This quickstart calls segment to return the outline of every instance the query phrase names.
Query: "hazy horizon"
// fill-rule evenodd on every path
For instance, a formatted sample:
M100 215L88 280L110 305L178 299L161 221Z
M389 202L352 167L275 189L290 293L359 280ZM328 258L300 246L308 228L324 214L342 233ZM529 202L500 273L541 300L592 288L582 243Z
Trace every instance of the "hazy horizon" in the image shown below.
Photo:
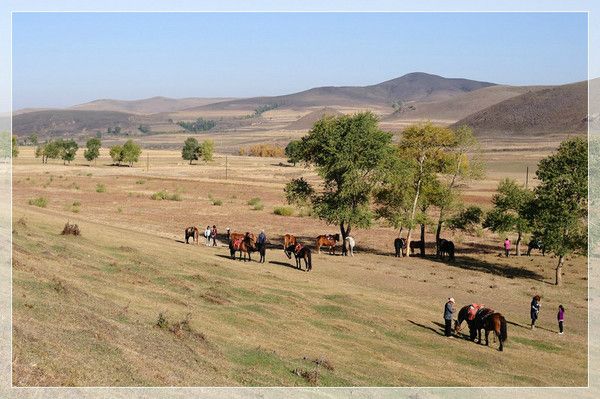
M173 98L200 97L246 97L282 95L322 86L362 86L375 84L414 72L512 85L550 85L570 83L587 79L587 15L583 13L241 13L14 13L13 18L13 109L67 107L100 99L135 100L159 96Z

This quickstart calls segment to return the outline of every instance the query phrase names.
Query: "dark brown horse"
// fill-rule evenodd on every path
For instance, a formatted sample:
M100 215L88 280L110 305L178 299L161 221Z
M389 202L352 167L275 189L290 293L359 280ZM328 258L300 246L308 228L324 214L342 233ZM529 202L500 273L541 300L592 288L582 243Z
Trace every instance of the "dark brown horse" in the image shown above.
M289 247L285 248L286 253L293 253L295 256L296 264L296 268L302 270L301 264L301 260L304 259L305 267L307 272L312 270L311 251L308 247L298 243L298 244L287 246Z
M290 246L294 246L297 244L297 240L295 236L291 234L285 234L284 237L284 252L288 258L289 259L291 259L292 252L288 252L288 250L287 250Z
M329 235L321 235L317 237L316 242L316 247L317 253L321 254L320 253L320 249L322 246L329 247L329 253L331 254L335 254L335 247L340 239L340 234L338 233L339 234Z
M235 259L235 252L238 251L240 252L239 260L242 260L242 252L243 254L243 260L246 261L246 253L248 256L248 260L251 261L251 252L256 250L256 246L255 241L252 234L248 232L242 237L233 238L233 232L229 244L230 254L232 259Z
M395 256L396 257L403 257L404 255L404 251L406 248L406 242L404 238L399 237L394 240Z
M489 346L489 334L492 330L499 341L499 351L503 351L503 344L507 338L507 322L503 315L500 314L489 308L484 307L479 309L472 320L469 320L469 309L472 305L466 305L459 312L454 331L459 332L463 321L467 321L470 332L470 339L474 341L476 336L479 344L482 344L481 329L485 331L486 346Z
M185 229L185 238L186 244L189 244L189 238L192 238L193 243L195 242L198 246L199 244L198 239L199 235L199 231L197 227L193 226L192 226Z

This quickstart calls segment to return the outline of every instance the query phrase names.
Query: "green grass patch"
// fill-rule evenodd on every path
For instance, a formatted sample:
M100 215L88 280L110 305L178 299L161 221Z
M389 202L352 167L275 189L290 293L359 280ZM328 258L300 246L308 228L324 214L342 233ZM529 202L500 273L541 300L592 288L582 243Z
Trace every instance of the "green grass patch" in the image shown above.
M261 203L261 199L259 197L255 197L249 200L248 199L247 205L252 206L254 206Z
M282 206L278 206L274 208L273 212L275 215L286 216L291 216L294 214L294 210L292 207Z
M48 199L44 197L36 197L38 198L31 199L28 201L29 205L38 206L36 207L44 208L46 207L48 203Z
M559 346L546 342L534 340L528 338L520 337L512 337L512 341L517 343L535 348L542 351L554 353L562 350Z
M182 197L181 196L178 192L174 193L169 193L165 190L161 190L151 195L152 200L165 200L178 201L182 201Z
M342 317L346 316L346 313L342 307L335 305L317 305L313 307L317 312L324 316L333 317Z
M102 193L106 192L106 186L104 184L100 183L99 182L96 186L96 192L98 193Z

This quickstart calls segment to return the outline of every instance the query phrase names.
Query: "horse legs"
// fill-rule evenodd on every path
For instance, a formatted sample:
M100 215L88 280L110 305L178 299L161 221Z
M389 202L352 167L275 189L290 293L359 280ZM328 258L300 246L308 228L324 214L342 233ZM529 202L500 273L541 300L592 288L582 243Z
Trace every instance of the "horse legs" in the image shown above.
M489 336L490 330L487 330L486 328L485 332L486 346L489 346Z

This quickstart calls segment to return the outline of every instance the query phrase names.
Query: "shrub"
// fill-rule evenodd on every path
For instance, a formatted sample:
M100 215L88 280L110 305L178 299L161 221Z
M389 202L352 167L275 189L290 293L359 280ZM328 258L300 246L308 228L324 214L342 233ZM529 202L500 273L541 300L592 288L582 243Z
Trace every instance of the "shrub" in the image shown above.
M247 149L240 149L239 154L242 155L246 155L258 157L285 157L285 148L283 147L271 144L257 144L252 146Z
M252 210L259 211L264 209L264 204L260 203L255 204L252 208Z
M77 236L80 235L80 230L77 224L71 224L67 222L64 227L61 233L63 235L73 235Z
M293 208L284 206L278 206L274 208L273 213L277 215L284 216L292 216L294 212Z
M181 196L178 192L172 194L168 193L165 189L160 191L156 192L150 197L154 200L165 200L178 201L182 201L182 197Z
M248 199L247 205L253 206L258 204L261 203L261 199L259 197L255 197L249 200Z
M96 192L98 193L102 193L106 192L106 186L104 184L98 183L96 186Z
M223 203L223 201L219 199L213 199L212 201L212 205L217 206L221 206Z
M47 207L48 201L46 198L42 197L38 197L34 199L31 199L28 201L29 205L32 205L43 208Z
M140 185L145 184L145 180L141 179L139 180L138 181L137 179L136 184Z

